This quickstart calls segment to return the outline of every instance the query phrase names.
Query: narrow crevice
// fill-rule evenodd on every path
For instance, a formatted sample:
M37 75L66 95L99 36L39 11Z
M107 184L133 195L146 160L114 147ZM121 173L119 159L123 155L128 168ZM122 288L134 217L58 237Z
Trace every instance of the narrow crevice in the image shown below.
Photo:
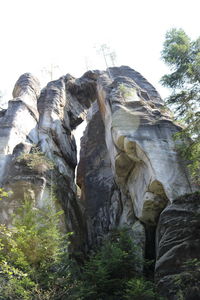
M153 279L154 275L155 262L156 256L155 240L156 234L156 226L147 225L143 225L145 226L146 239L145 250L145 259L147 263L145 265L144 272L146 277L150 279Z
M75 170L75 183L77 183L77 170L79 163L80 159L81 143L81 138L83 137L85 129L87 124L86 120L84 120L81 124L76 127L76 128L73 132L74 138L75 138L77 153L77 164Z

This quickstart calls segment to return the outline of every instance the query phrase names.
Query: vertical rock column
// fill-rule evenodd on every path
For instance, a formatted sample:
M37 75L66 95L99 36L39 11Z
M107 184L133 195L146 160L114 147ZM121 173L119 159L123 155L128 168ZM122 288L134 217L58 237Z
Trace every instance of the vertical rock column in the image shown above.
M37 109L37 102L40 92L40 86L38 80L30 74L26 73L19 78L13 90L13 99L9 101L8 109L2 112L0 118L0 179L1 186L7 187L13 192L13 196L6 200L1 202L1 207L0 218L2 223L10 223L10 217L14 209L17 205L18 201L22 200L24 192L28 192L31 187L32 181L28 176L30 175L24 173L23 166L19 171L19 166L14 163L17 156L22 152L29 152L32 146L38 144L38 132L37 128L39 115Z
M39 139L39 146L41 150L50 160L54 162L54 170L48 179L46 193L46 197L50 197L50 193L52 193L57 197L59 202L64 210L65 214L65 224L68 231L72 231L74 234L72 237L73 241L73 245L76 249L81 240L82 220L80 209L77 203L76 195L75 174L75 169L77 161L76 143L72 131L77 123L83 120L82 114L84 109L74 96L73 97L66 87L70 81L71 85L74 78L68 74L55 81L50 82L42 91L38 101L39 121L38 131Z
M65 212L66 225L68 230L74 233L72 237L74 248L78 249L85 244L86 221L83 217L82 207L80 205L76 193L75 174L75 170L77 163L77 155L75 139L72 131L81 123L86 116L86 111L96 97L96 74L92 72L88 72L78 79L76 79L68 74L55 81L50 82L42 91L38 101L39 119L39 145L43 153L44 153L55 163L55 171L51 179L51 185L55 185L55 191L60 201Z
M169 114L164 108L163 103L159 95L150 83L149 83L137 72L127 67L122 67L118 68L109 68L109 74L105 73L98 77L98 100L100 109L105 126L106 143L110 156L113 170L118 186L123 190L125 194L130 194L134 208L135 216L144 223L152 225L156 225L160 213L167 204L167 202L187 192L191 192L191 188L187 173L176 151L173 134L180 130L171 120Z

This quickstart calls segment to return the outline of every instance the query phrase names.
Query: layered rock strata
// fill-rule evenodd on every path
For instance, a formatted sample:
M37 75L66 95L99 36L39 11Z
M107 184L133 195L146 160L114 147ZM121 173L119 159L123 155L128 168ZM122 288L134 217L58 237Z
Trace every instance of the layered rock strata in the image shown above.
M157 230L157 252L156 259L155 276L158 288L159 291L170 300L183 299L191 300L194 299L199 299L200 295L200 268L199 264L200 258L199 246L200 242L200 192L188 195L182 196L173 201L161 214Z

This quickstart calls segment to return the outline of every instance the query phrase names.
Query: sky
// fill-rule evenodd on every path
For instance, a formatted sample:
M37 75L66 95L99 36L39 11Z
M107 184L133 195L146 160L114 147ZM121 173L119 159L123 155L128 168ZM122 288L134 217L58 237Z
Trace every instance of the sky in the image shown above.
M97 51L102 44L106 44L117 54L115 65L128 65L141 73L156 87L161 96L165 97L167 91L159 85L159 80L168 70L160 58L166 31L173 27L183 28L192 39L196 39L200 34L200 20L199 16L200 6L200 0L192 0L188 1L182 0L119 0L30 0L0 0L0 35L1 39L0 56L0 90L7 100L11 99L12 89L19 76L26 72L31 72L39 78L43 87L51 79L49 71L53 65L53 80L69 72L76 77L80 76L88 69L105 69L106 67L103 57ZM108 63L111 67L111 62L107 56Z

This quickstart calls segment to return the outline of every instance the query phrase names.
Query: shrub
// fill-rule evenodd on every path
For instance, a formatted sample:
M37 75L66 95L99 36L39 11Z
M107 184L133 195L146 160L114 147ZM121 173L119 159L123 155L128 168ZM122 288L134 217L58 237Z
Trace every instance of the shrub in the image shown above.
M94 300L108 299L112 300L129 299L138 299L149 300L156 299L156 294L153 288L153 283L145 280L142 275L138 273L138 265L141 264L137 249L129 235L128 230L119 230L121 231L116 231L105 241L100 249L96 253L91 256L84 266L81 278L76 288L76 299Z
M69 273L67 269L69 265L68 254L67 249L69 244L67 239L69 234L62 234L59 229L59 217L62 212L55 213L53 209L48 205L41 209L33 207L32 201L25 200L24 204L18 209L14 217L13 228L7 228L3 225L0 225L0 284L1 288L0 295L0 299L4 300L9 299L56 299L60 292L62 294L66 291L62 284L57 284L58 280L68 282ZM53 294L57 295L54 298Z
M51 206L48 205L44 208L35 208L32 202L26 199L22 206L18 209L14 217L13 228L7 228L3 225L0 225L0 300L9 300L13 299L20 300L64 300L68 299L73 300L99 300L103 299L110 300L136 299L149 300L158 299L154 290L154 286L152 282L146 280L141 273L141 266L142 262L138 250L126 229L120 231L116 230L110 234L96 252L90 255L81 270L74 261L70 260L68 254L68 238L69 234L65 235L60 232L59 227L59 217L62 212L55 213Z
M154 288L154 284L150 281L144 280L144 278L133 278L126 283L126 287L124 299L133 300L133 299L142 300L152 300L156 299L156 296Z
M20 155L17 159L18 162L25 162L25 163L29 168L40 172L54 169L54 163L41 152L36 148L33 152L34 153L24 153Z
M2 200L4 198L8 197L8 191L7 193L4 189L0 188L0 200Z

